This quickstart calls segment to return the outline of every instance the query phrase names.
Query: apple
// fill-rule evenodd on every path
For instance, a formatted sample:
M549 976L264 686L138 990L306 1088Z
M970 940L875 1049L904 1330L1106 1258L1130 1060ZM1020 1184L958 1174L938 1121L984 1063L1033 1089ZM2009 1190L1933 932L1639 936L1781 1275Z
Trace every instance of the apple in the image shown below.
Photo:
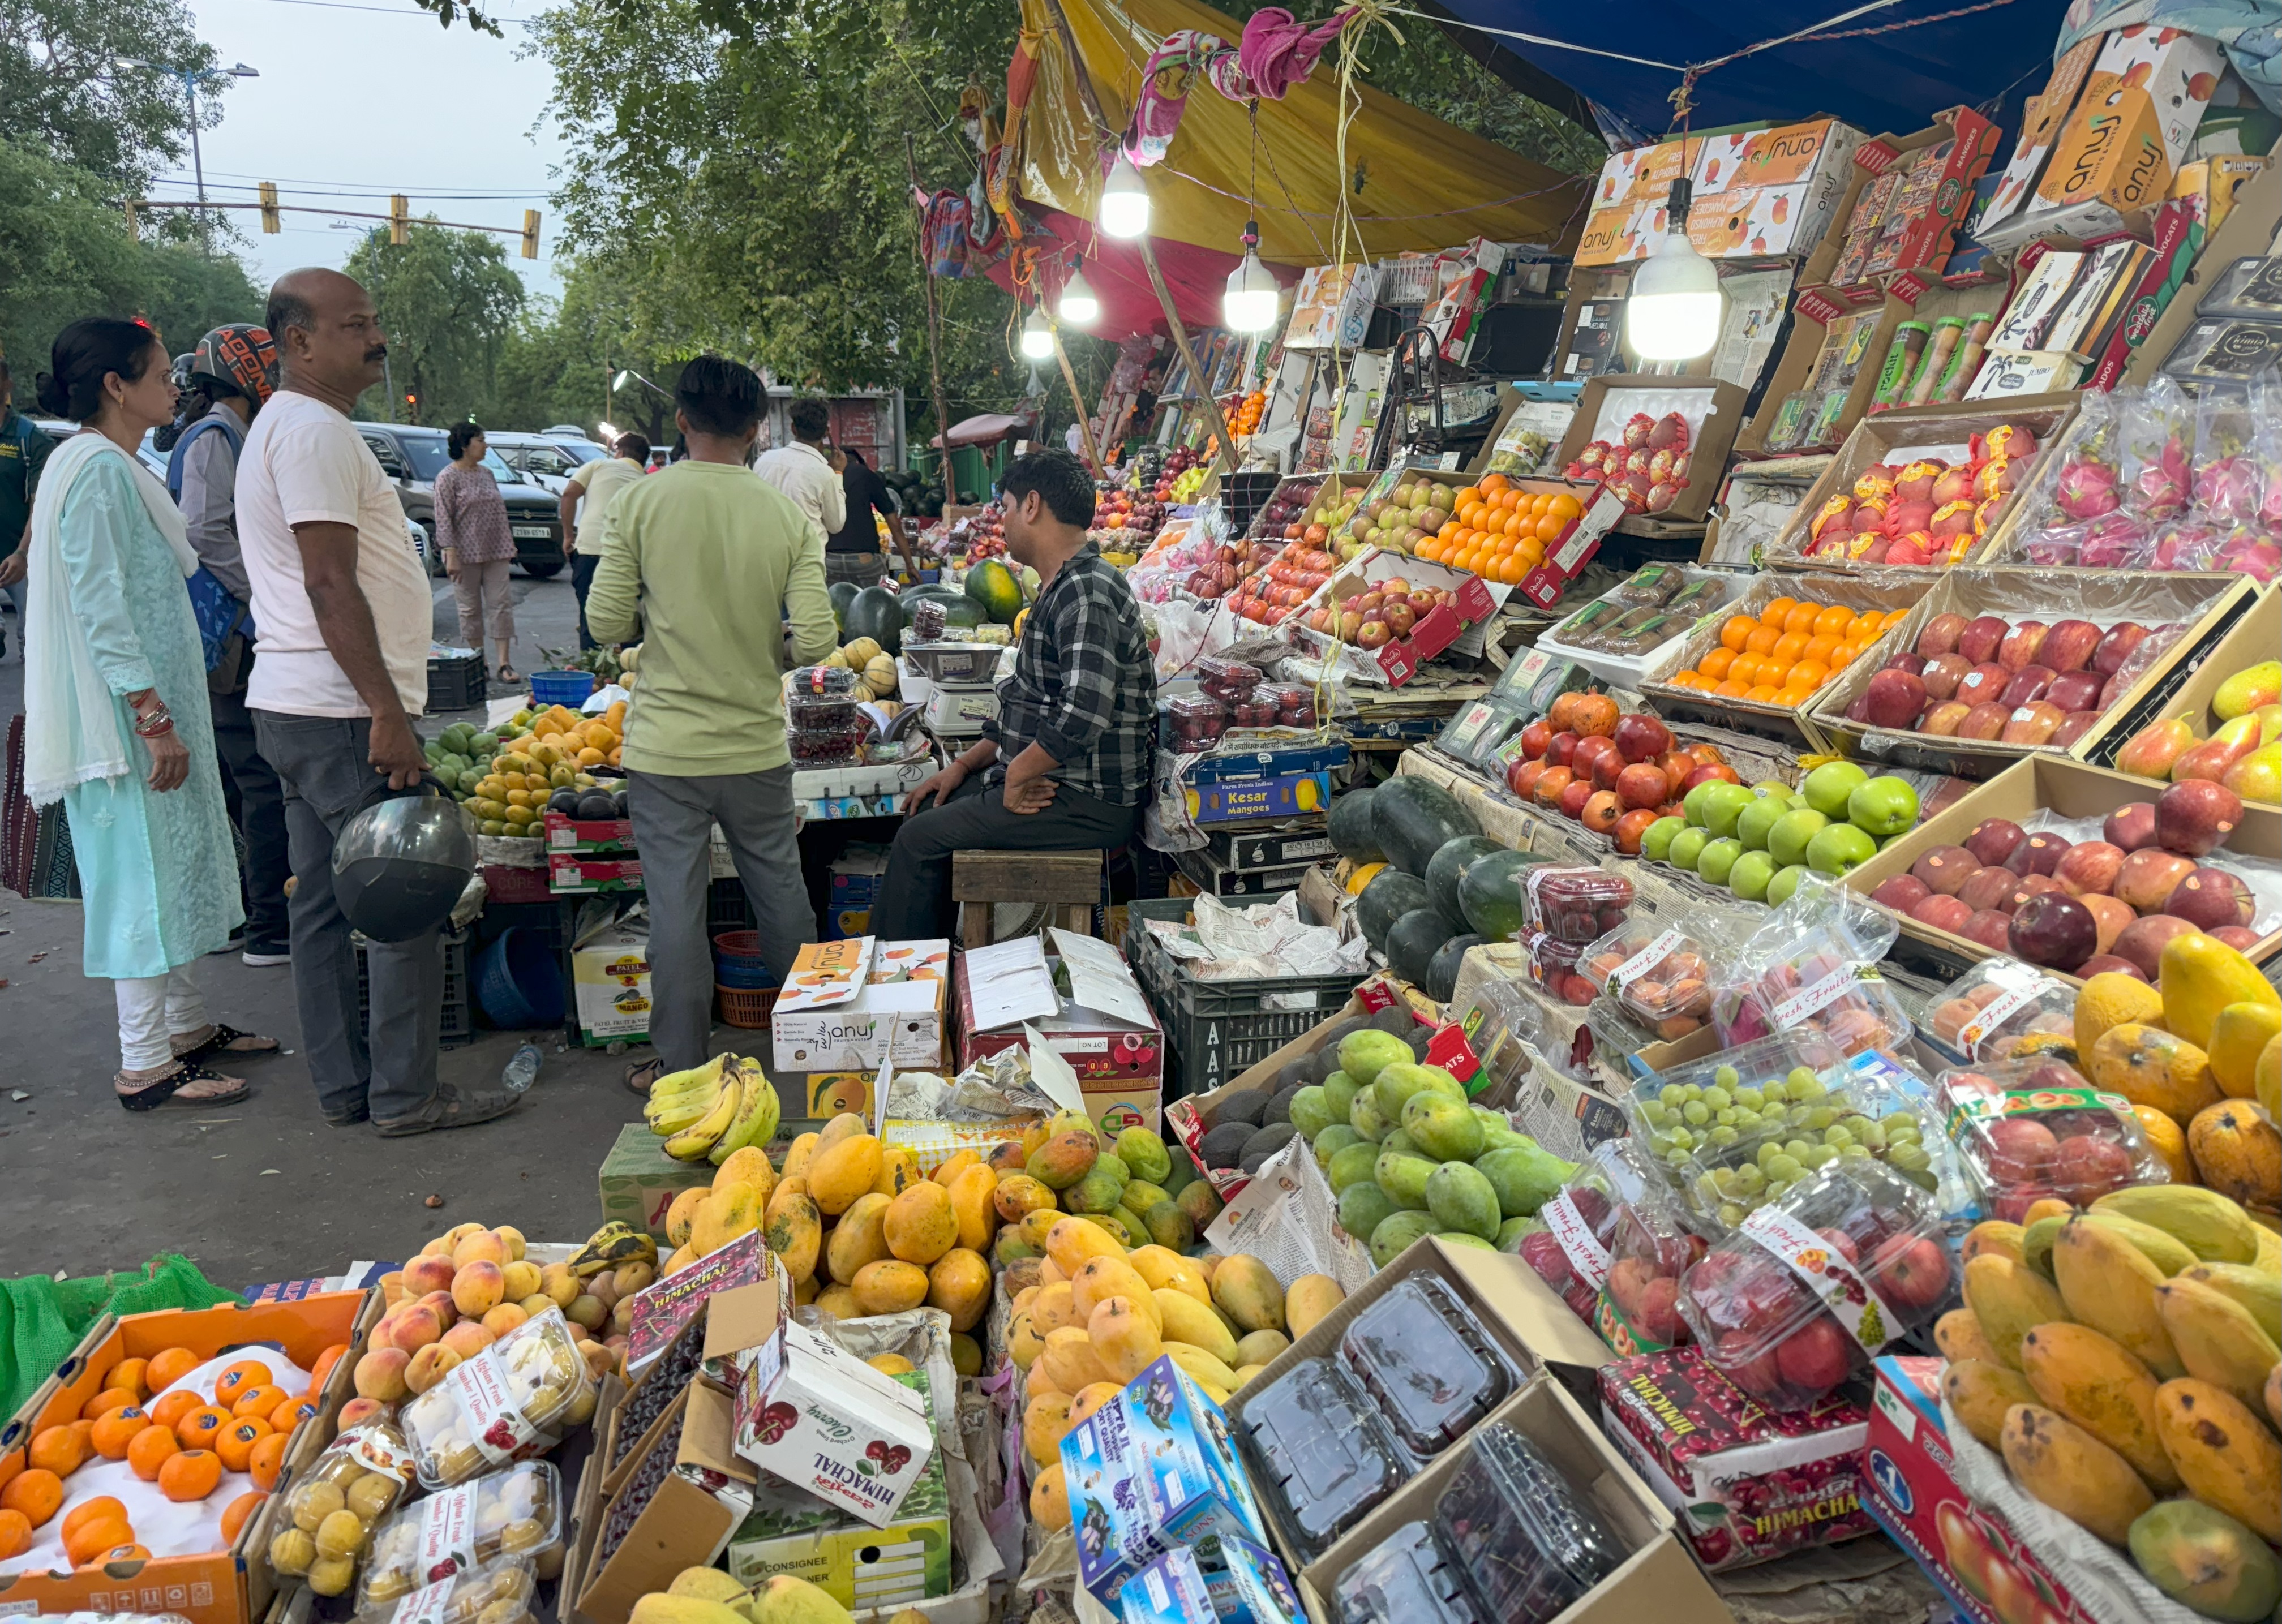
M1880 884L1871 893L1871 900L1882 906L1906 915L1932 893L1926 883L1911 873L1891 877Z
M1952 896L1931 893L1909 910L1909 916L1921 923L1955 934L1971 916L1974 911Z
M1611 834L1624 809L1617 794L1608 790L1592 790L1587 786L1587 794L1575 816L1587 829L1601 834ZM1572 783L1572 793L1580 786ZM1564 793L1564 811L1567 797Z
M2160 793L2154 807L2156 840L2164 848L2185 855L2201 857L2225 843L2243 816L2243 800L2233 790L2207 779L2185 779L2172 784Z
M1822 874L1835 878L1842 877L1876 854L1876 841L1868 832L1851 823L1833 823L1815 832L1807 843L1805 856L1807 866ZM1774 852L1774 838L1771 834L1770 851Z
M1960 637L1969 624L1966 616L1953 613L1944 613L1931 616L1921 629L1913 646L1915 652L1929 660L1950 653L1957 648Z
M1941 1248L1931 1240L1904 1233L1890 1235L1872 1252L1867 1267L1869 1280L1884 1301L1898 1309L1924 1311L1937 1304L1947 1292L1950 1278L1946 1258Z
M2063 837L2046 831L2039 831L2025 838L2008 857L2006 866L2019 875L2052 875L2071 843Z
M1973 669L1972 663L1954 650L1942 654L1927 663L1920 674L1929 696L1937 700L1947 700L1952 697L1966 674Z
M1869 724L1895 731L1906 729L1924 707L1929 691L1921 677L1906 671L1888 668L1873 674L1866 688Z
M2092 1134L2076 1134L2061 1141L2053 1163L2052 1179L2060 1197L2079 1206L2087 1206L2110 1192L2137 1181L2131 1156L2125 1146L2113 1140Z
M1984 615L1973 620L1960 632L1956 645L1957 651L1975 665L1994 661L2003 640L2011 629L2006 622L1994 615Z
M2172 893L2197 868L2193 859L2157 847L2143 847L2128 854L2119 869L2110 893L2143 915L2165 911Z
M1982 866L1972 870L1952 894L1977 911L1983 909L2000 910L2012 892L2017 878L2000 866Z
M2018 824L2006 819L1993 818L1982 821L1967 837L1963 844L1983 864L2001 866L2028 837Z
M2028 1116L2006 1116L1990 1121L1982 1133L1983 1160L1990 1179L2001 1186L2014 1186L2043 1180L2058 1152L2058 1138L2046 1125Z
M1881 839L1902 834L1916 825L1921 808L1917 793L1906 779L1882 775L1859 785L1847 797L1846 815L1850 824Z
M1914 862L1909 872L1925 885L1929 892L1946 896L1956 896L1966 880L1982 867L1970 851L1961 846L1943 846L1931 848Z
M2044 697L2057 674L2043 665L2032 664L2022 668L2008 681L1999 697L1999 702L2015 709Z
M2087 893L2078 898L2092 914L2097 932L2096 955L2108 953L2123 931L2135 922L2137 916L2129 905L2110 894Z
M2095 708L2103 680L2097 674L2079 669L2059 672L2038 697L2045 698L2065 712Z
M2103 636L2100 629L2085 620L2071 618L2056 622L2046 630L2040 652L2041 661L2057 672L2085 671Z
M2018 672L2035 662L2048 630L2045 623L2033 620L2026 620L2014 625L2001 640L1996 658L1999 663L2014 672Z
M1992 700L1974 704L1960 722L1956 734L1958 738L1982 740L1999 739L2013 714L2004 706Z
M2181 918L2207 932L2234 926L2248 926L2255 913L2255 902L2246 884L2230 871L2201 866L2183 878L2165 902L2163 912L2170 916Z
M2150 978L2136 964L2112 953L2098 955L2084 963L2076 972L2079 978L2087 980L2095 975L2109 973L2123 974L2146 983Z
M1955 700L1971 706L1991 702L2000 703L2003 691L2012 679L2012 673L1995 662L1982 662L1973 667L1960 677L1952 695Z
M1615 746L1626 762L1645 762L1660 756L1672 748L1673 739L1668 728L1658 718L1642 714L1629 714L1620 717L1615 724L1613 738Z
M2060 858L2052 875L2070 895L2080 898L2088 893L2112 895L2115 881L2127 854L2118 847L2101 839L2075 843Z
M2159 975L2162 950L2174 938L2196 932L2198 928L2185 919L2158 912L2139 918L2119 933L2109 947L2112 955L2137 966L2145 979L2154 982Z
M1626 810L1651 808L1662 803L1669 791L1669 784L1661 768L1644 762L1636 762L1622 768L1613 786L1615 793ZM1717 769L1700 769L1705 772Z
M2246 952L2263 939L2254 928L2238 925L2224 925L2208 932L2215 940L2239 952Z
M2078 741L2102 719L2103 712L2089 709L2069 710L2046 743L2055 749L2067 749Z
M1386 622L1383 619L1364 621L1354 639L1357 646L1363 648L1375 648L1384 646L1391 638L1392 634Z
M2078 900L2062 893L2045 893L2031 898L2013 913L2008 942L2012 954L2028 963L2071 972L2094 954L2098 938L2097 925L2090 911Z
M1954 737L1972 708L1961 702L1952 700L1929 705L1919 720L1916 730L1924 735L1935 737Z
M2014 912L2030 897L2046 893L2065 894L2064 888L2048 875L2030 874L2018 878L2005 899L1999 905L2000 909L2009 914Z
M1621 812L1610 831L1617 850L1621 855L1642 855L1646 832L1659 818L1652 807Z
M2043 745L2051 739L2064 718L2064 713L2046 701L2038 700L2012 710L1999 736L2004 742L2033 746Z
M1831 1316L1824 1311L1793 1332L1774 1350L1777 1369L1783 1382L1802 1394L1818 1396L1839 1386L1851 1369L1851 1343Z
M2131 653L2149 634L2149 629L2136 623L2126 621L2111 627L2100 640L2090 661L2091 669L2104 677L2114 676Z
M1979 909L1972 913L1956 930L1955 933L1994 952L2000 953L2006 951L2009 941L2010 916L2002 911L1992 909Z

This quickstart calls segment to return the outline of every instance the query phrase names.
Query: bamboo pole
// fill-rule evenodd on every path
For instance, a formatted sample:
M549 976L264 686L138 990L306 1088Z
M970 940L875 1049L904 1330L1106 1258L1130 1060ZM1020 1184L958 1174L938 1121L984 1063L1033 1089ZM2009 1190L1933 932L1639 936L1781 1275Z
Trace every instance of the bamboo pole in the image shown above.
M1061 341L1058 323L1050 318L1049 325L1060 372L1072 398L1082 440L1086 449L1086 460L1098 478L1106 477L1106 470L1102 463L1098 449L1095 445L1090 418L1075 378L1074 372Z

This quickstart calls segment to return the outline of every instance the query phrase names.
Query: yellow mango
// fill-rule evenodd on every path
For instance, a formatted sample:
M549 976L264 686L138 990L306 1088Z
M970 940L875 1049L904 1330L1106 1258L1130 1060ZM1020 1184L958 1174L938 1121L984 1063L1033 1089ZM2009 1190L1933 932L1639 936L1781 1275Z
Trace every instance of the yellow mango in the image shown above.
M868 1316L903 1312L920 1306L926 1299L929 1285L928 1272L917 1264L889 1257L867 1264L857 1272L850 1287Z
M780 1179L804 1174L809 1161L817 1150L820 1135L811 1131L795 1138L788 1148L783 1164L779 1171Z
M2123 1457L2057 1412L2036 1404L2019 1404L2006 1413L1999 1450L2016 1482L2029 1494L2113 1545L2124 1544L2132 1521L2153 1505L2155 1497Z
M2023 1373L2042 1404L2063 1415L2121 1455L2152 1488L2162 1494L2177 1490L2180 1480L2157 1435L2155 1421L2157 1382L2146 1365L2117 1343L2086 1326L2063 1321L2035 1327L2022 1343Z
M692 1225L696 1210L710 1192L706 1187L694 1187L679 1193L669 1206L664 1225L667 1241L671 1247L679 1248L689 1242Z
M2066 1313L2048 1315L2046 1319L2072 1319L2105 1334L2140 1360L2161 1380L2185 1373L2157 1306L2156 1291L2166 1280L2158 1267L2115 1230L2077 1218L2064 1224L2053 1249L2054 1274Z
M2224 1094L2236 1098L2255 1098L2257 1062L2261 1055L2282 1031L2282 1009L2259 1001L2243 1001L2223 1007L2214 1023L2208 1051L2213 1073Z
M1044 1250L1067 1276L1072 1277L1090 1257L1103 1257L1123 1259L1127 1249L1106 1229L1073 1215L1058 1218L1047 1231Z
M1038 1473L1029 1491L1028 1505L1031 1520L1048 1532L1070 1527L1071 1514L1063 1467L1059 1458Z
M821 1142L806 1172L811 1195L823 1213L835 1216L848 1209L861 1196L871 1193L881 1174L883 1150L880 1140L865 1132L846 1133L828 1144Z
M2095 1085L2123 1095L2129 1102L2154 1107L2184 1124L2202 1108L2222 1098L2203 1048L2180 1035L2154 1025L2129 1023L2111 1028L2100 1036L2087 1058L2090 1075Z
M1115 1380L1114 1375L1093 1348L1088 1328L1069 1326L1047 1334L1042 1357L1055 1385L1066 1393L1075 1393L1092 1382Z
M2099 1038L2111 1028L2129 1024L2153 1025L2162 1022L2163 1011L2162 997L2154 986L2135 977L2119 972L2107 972L2088 977L2077 995L2074 1011L2074 1038L2077 1056L2089 1058Z
M1145 1280L1122 1258L1098 1257L1088 1260L1072 1278L1074 1309L1080 1323L1089 1323L1098 1304L1114 1296L1123 1296L1139 1305L1153 1326L1161 1326L1161 1316Z
M733 1181L748 1183L760 1192L764 1200L772 1193L777 1176L764 1150L757 1147L748 1145L731 1152L717 1170L713 1179L714 1188Z
M1933 1331L1937 1346L1944 1356L1952 1363L1968 1359L1976 1359L1999 1367L2003 1365L1970 1309L1960 1308L1943 1314L1937 1321Z
M928 1272L929 1285L926 1300L928 1305L949 1314L953 1332L967 1332L980 1322L990 1302L991 1280L990 1264L978 1251L957 1247L939 1258Z
M2020 1369L2020 1343L2029 1331L2038 1325L2069 1317L2055 1288L2026 1265L2002 1256L1983 1255L1966 1264L1963 1272L1963 1295L1989 1345L2005 1368Z
M2220 1013L2232 1003L2248 1002L2282 1010L2282 996L2239 951L2199 931L2177 936L2163 946L2157 980L2164 1008L2164 1025L2191 1044L2207 1051Z
M987 1250L999 1222L993 1201L997 1178L989 1166L977 1161L944 1183L949 1190L959 1247L978 1253Z
M1060 1442L1073 1425L1069 1415L1073 1401L1069 1394L1056 1392L1032 1400L1025 1408L1021 1427L1024 1447L1033 1461L1042 1467L1058 1461Z
M2037 1395L2023 1375L2001 1365L1975 1358L1951 1361L1943 1373L1943 1395L1968 1433L1992 1450L2000 1447L2005 1417L2014 1406L2037 1403Z
M2163 1283L2155 1292L2156 1306L2187 1374L2226 1390L2249 1409L2257 1407L2267 1373L2282 1361L2282 1351L2245 1306L2208 1283L2182 1277Z
M881 1173L873 1187L874 1193L892 1197L922 1179L916 1155L905 1147L883 1146Z
M2248 1208L2273 1209L2282 1205L2282 1133L2261 1107L2247 1099L2228 1099L2205 1108L2186 1125L2186 1142L2203 1184Z
M2164 1383L2158 1390L2155 1412L2158 1433L2190 1495L2241 1521L2270 1543L2282 1543L2282 1447L2261 1422L2255 1411L2218 1385L2189 1377Z
M1111 1380L1122 1383L1129 1382L1163 1353L1162 1342L1151 1312L1144 1311L1133 1299L1114 1295L1098 1304L1089 1319L1087 1330L1095 1353L1110 1373Z
M890 1256L884 1235L884 1220L890 1199L874 1191L865 1193L842 1212L826 1241L825 1267L832 1280L843 1285L851 1285L860 1269Z
M908 1188L891 1202L884 1219L884 1232L889 1249L896 1258L925 1268L959 1243L959 1228L948 1190L939 1184L923 1181Z
M1167 1342L1190 1345L1213 1356L1222 1365L1233 1369L1238 1339L1211 1308L1178 1291L1161 1288L1151 1294L1160 1315L1160 1335Z

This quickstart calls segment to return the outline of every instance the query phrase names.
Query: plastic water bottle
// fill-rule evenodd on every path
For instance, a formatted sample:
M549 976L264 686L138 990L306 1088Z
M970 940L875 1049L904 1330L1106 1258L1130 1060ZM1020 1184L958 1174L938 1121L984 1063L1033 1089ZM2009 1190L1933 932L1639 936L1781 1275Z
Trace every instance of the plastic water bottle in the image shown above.
M502 1071L501 1085L509 1092L519 1094L527 1091L534 1083L542 1064L542 1055L539 1047L527 1041L519 1047Z

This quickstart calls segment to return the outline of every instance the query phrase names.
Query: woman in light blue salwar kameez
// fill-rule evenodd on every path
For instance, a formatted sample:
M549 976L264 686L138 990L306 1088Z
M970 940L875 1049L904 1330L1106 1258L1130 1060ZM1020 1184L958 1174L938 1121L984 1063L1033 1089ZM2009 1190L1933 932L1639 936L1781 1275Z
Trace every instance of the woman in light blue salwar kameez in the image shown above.
M42 407L86 426L51 457L32 520L27 578L26 784L35 804L63 801L84 901L83 973L115 983L123 1063L114 1087L129 1110L151 1110L168 1100L206 1107L244 1098L247 1085L199 1063L206 1055L274 1050L276 1042L210 1022L186 967L225 945L243 917L236 862L212 735L204 649L184 581L198 562L166 491L131 453L145 429L171 420L175 392L157 336L136 323L101 320L76 322L56 340L53 373L39 377Z

